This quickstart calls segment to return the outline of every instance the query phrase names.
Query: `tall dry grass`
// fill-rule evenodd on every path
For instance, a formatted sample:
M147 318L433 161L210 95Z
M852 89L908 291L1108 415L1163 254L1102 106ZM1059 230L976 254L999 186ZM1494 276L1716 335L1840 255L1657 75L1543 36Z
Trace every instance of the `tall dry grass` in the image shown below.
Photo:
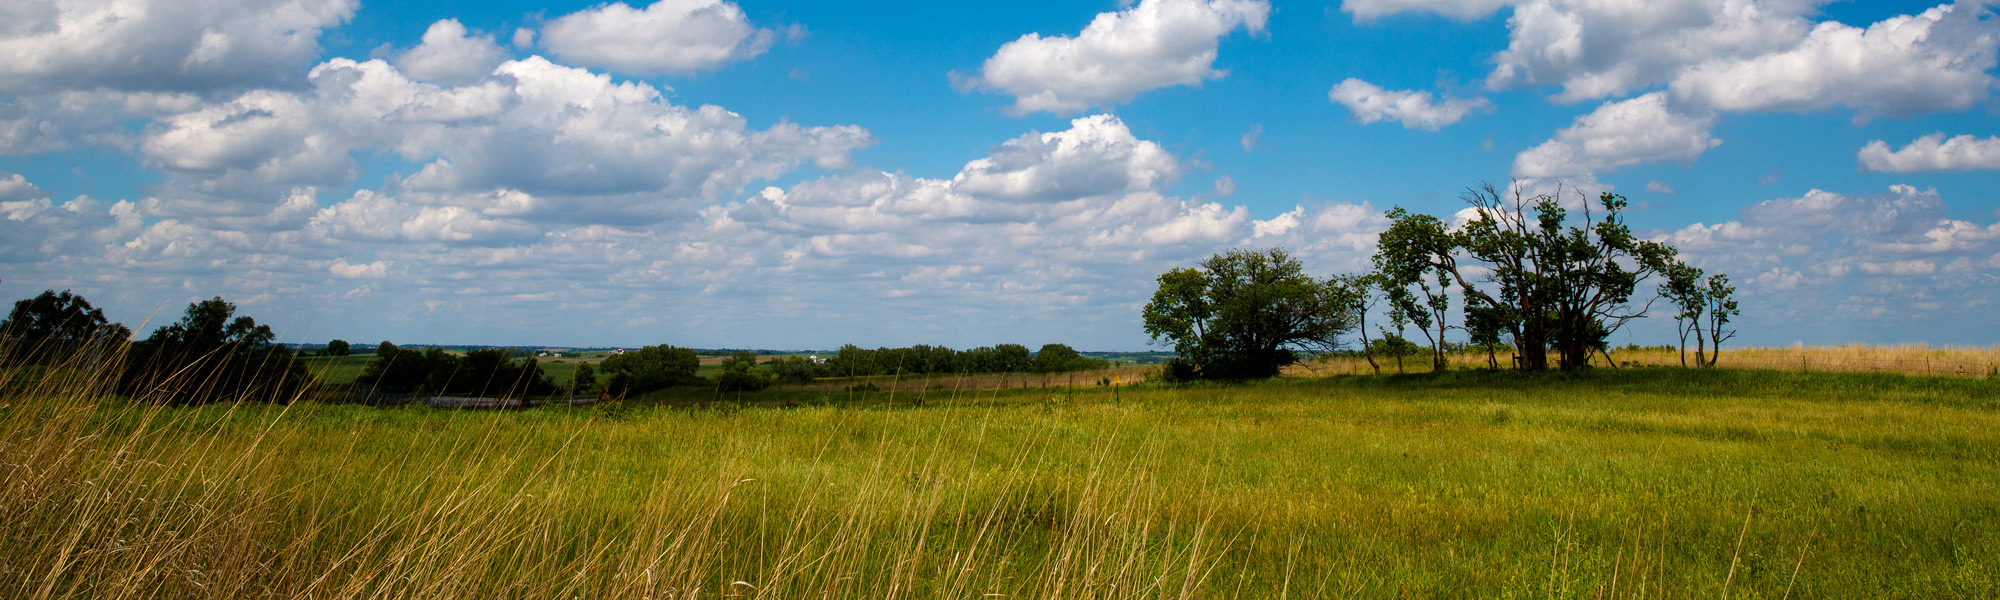
M814 598L1167 598L1214 597L1206 578L1225 557L1228 533L1215 531L1199 489L1169 488L1145 476L1158 451L1118 452L1103 444L1081 464L1054 464L1038 449L1052 442L1049 433L1009 431L1007 453L933 430L914 440L862 432L831 437L793 431L811 462L759 467L757 439L702 427L667 433L666 439L698 445L693 457L656 464L643 462L662 432L635 430L616 413L574 411L544 419L500 413L427 416L414 430L371 422L401 415L361 408L245 403L189 409L107 398L87 380L54 380L9 390L0 401L0 540L0 596L15 598ZM817 416L840 429L840 414L830 409ZM985 419L976 411L953 419Z

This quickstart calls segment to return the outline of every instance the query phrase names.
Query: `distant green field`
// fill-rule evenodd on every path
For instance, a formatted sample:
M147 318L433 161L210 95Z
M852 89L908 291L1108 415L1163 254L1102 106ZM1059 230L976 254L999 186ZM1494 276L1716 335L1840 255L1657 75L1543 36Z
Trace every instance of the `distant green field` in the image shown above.
M340 357L304 357L300 359L318 382L330 384L344 384L352 382L361 375L367 363L371 362L375 357L370 355L352 355Z
M1283 380L1250 384L852 395L778 390L655 409L643 403L480 412L303 404L163 409L112 401L18 396L0 403L0 597L633 598L2000 598L2000 384L1989 380L1650 368L1536 376L1486 372Z

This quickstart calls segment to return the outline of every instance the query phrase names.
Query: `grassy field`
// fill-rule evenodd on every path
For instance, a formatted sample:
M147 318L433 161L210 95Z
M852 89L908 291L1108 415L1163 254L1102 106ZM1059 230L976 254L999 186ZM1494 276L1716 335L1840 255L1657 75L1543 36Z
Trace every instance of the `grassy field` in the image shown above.
M0 401L0 598L24 598L570 598L1995 598L2000 586L2000 411L1994 382L1978 379L1716 370L1628 369L1533 377L1499 373L1282 380L1237 386L1016 389L952 396L872 394L786 410L771 405L812 391L768 392L701 410L608 405L495 412L293 404L168 409L90 397L90 389L10 389Z
M1718 360L1718 366L1729 368L1822 372L1897 373L1914 375L1989 378L2000 377L2000 347L1934 347L1922 344L1891 346L1850 345L1809 347L1801 345L1786 347L1726 347ZM1357 356L1339 356L1310 361L1289 367L1288 374L1311 376L1369 373L1373 371L1364 358ZM1681 353L1672 349L1647 348L1634 350L1614 350L1610 356L1618 365L1679 366L1683 364ZM1382 373L1422 373L1431 371L1429 354L1404 356L1400 370L1394 358L1375 357ZM1511 357L1503 351L1493 357L1480 353L1447 355L1447 363L1455 369L1488 368L1490 357L1504 367L1511 367ZM1614 366L1601 355L1593 356L1593 364L1606 367ZM1691 347L1686 354L1686 364L1694 364L1695 352Z

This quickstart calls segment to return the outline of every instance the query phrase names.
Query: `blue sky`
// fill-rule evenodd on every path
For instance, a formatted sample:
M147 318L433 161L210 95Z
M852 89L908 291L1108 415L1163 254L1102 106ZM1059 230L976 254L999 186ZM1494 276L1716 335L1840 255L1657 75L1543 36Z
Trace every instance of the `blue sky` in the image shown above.
M291 339L495 344L825 348L841 345L1060 343L1105 351L1146 347L1137 316L1158 273L1231 247L1289 247L1320 275L1363 269L1390 206L1452 216L1460 191L1483 182L1622 193L1635 203L1631 224L1740 283L1744 342L1992 344L2000 326L1991 302L2000 265L2000 147L1994 94L2000 30L1991 2L1371 0L1319 3L1249 0L975 3L668 0L657 3L357 3L352 0L216 0L196 4L70 0L0 9L0 142L0 295L73 288L142 332L173 317L186 302L220 294ZM1620 342L1666 343L1662 323L1635 326Z

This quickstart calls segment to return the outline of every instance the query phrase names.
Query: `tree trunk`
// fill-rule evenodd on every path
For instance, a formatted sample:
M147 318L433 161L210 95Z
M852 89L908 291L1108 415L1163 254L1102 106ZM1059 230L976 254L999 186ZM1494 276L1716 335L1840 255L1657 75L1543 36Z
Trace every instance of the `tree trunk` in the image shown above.
M1364 346L1364 357L1375 375L1381 375L1381 369L1373 357L1372 349L1372 345L1366 333L1365 309L1360 312L1360 317L1358 321Z
M1519 368L1524 371L1542 371L1548 369L1546 332L1533 325L1522 328L1516 340L1516 349L1520 357Z

